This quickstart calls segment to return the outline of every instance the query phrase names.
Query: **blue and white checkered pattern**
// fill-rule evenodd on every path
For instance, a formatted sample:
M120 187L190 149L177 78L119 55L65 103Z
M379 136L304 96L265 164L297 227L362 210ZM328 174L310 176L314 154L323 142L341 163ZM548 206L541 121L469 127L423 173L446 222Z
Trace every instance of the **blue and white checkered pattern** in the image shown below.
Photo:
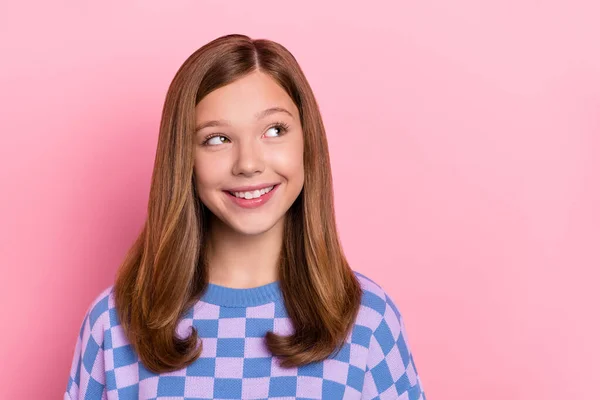
M85 317L76 344L71 372L64 399L244 399L391 399L426 400L406 337L406 332L402 317L392 300L382 288L361 273L356 272L364 293L357 319L341 350L324 361L294 368L282 368L275 357L271 356L262 340L268 330L280 334L290 334L293 330L282 300L281 293L277 282L253 289L230 289L210 284L207 294L182 319L178 327L178 336L187 336L192 325L196 327L204 345L200 358L186 368L174 372L155 374L145 368L127 340L118 319L114 304L113 287L108 288L96 298Z

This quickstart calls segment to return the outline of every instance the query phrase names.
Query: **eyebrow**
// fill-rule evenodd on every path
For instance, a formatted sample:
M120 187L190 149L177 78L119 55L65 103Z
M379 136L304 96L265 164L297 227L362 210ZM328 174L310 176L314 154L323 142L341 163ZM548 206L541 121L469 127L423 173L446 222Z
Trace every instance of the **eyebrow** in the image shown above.
M255 119L259 120L273 114L282 112L287 114L293 118L293 116L287 109L280 107L272 107L255 114ZM202 123L196 126L196 132L197 132L205 128L211 127L224 126L230 126L231 122L227 120L211 120Z

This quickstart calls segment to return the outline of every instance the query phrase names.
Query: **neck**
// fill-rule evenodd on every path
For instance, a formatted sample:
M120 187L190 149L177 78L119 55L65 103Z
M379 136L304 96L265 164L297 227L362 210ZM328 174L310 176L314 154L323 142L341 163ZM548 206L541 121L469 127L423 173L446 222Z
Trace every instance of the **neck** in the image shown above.
M252 288L270 283L278 280L278 264L283 238L284 218L267 231L256 235L245 235L232 229L213 216L212 217L208 241L207 254L209 282L231 288Z

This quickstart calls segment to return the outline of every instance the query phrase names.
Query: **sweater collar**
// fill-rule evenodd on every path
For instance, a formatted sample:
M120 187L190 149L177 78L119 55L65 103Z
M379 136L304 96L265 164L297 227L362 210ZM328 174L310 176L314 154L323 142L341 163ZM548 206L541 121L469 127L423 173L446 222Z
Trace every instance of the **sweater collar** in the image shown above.
M278 280L270 283L256 287L250 288L232 288L215 284L209 282L201 300L205 302L217 305L231 307L245 307L256 306L282 300L282 295Z

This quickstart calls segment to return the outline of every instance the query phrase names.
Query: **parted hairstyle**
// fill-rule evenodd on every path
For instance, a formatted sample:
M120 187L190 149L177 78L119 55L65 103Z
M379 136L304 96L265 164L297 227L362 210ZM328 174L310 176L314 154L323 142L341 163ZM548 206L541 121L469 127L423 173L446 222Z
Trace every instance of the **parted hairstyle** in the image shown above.
M156 373L178 370L192 364L202 353L202 340L194 326L188 337L181 337L176 333L179 320L201 297L208 285L205 253L210 211L200 200L195 189L194 162L195 106L209 93L257 70L267 74L285 90L298 108L304 137L304 184L301 192L286 214L284 221L284 237L278 265L278 278L285 306L294 328L292 335L284 336L269 332L265 335L265 345L284 367L299 366L324 359L340 350L353 325L359 309L362 290L343 253L335 222L331 168L325 131L317 102L304 74L293 55L282 45L266 39L252 39L245 35L231 34L215 39L194 52L180 67L168 89L163 109L150 189L147 216L141 232L126 255L118 271L114 288L116 308L124 332L145 367Z

